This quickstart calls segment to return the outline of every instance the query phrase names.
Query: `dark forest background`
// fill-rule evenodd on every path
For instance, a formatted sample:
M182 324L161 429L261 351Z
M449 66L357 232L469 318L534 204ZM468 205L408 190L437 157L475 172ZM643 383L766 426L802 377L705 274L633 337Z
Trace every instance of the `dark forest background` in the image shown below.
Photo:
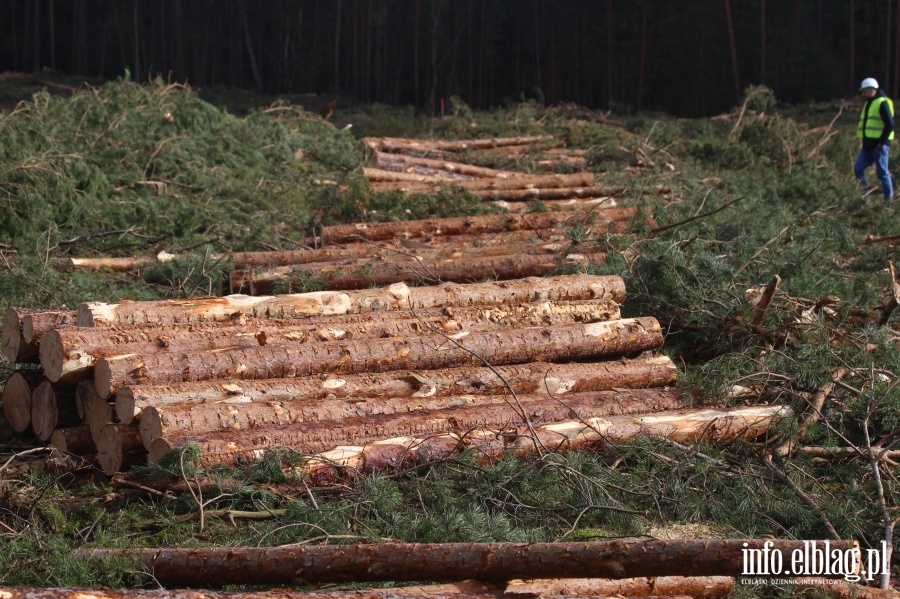
M654 110L691 117L715 114L735 105L748 84L766 84L782 102L797 103L851 96L864 76L875 76L894 97L900 84L900 0L158 0L4 0L0 5L0 69L30 72L45 69L86 77L116 78L127 71L139 82L156 76L201 87L224 85L273 94L315 93L338 96L342 101L414 106L423 113L441 109L440 100L456 96L477 110L532 99L545 104L572 102L591 107L635 111Z

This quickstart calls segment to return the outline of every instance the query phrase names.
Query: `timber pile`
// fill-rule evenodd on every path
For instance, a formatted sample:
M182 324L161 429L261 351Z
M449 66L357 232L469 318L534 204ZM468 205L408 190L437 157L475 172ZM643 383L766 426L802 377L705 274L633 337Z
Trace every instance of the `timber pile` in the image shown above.
M643 435L660 435L682 442L752 440L789 412L784 406L683 410L682 391L673 387L676 369L670 359L652 354L663 342L661 327L653 317L621 318L619 306L626 296L622 279L614 276L570 275L484 283L411 288L402 283L376 289L256 297L238 296L163 301L82 304L76 312L33 313L12 308L4 320L3 343L8 358L39 359L41 369L21 368L8 379L2 396L3 412L14 430L75 454L95 454L104 472L111 473L196 442L203 451L200 464L238 464L256 460L272 449L288 449L307 457L293 470L321 484L356 472L397 471L414 461L446 458L468 449L488 461L508 452L525 453L599 448ZM33 322L38 357L13 343L23 333L25 318Z
M231 289L252 295L272 293L276 285L289 292L299 290L312 278L328 289L343 290L385 285L399 281L432 285L442 281L464 283L489 279L503 280L549 275L561 270L578 271L601 264L606 258L605 233L624 233L632 229L638 217L635 208L609 208L528 214L505 214L324 227L315 242L322 247L295 251L247 252L233 254L235 270L231 273ZM585 239L575 242L567 232L572 228L591 233Z

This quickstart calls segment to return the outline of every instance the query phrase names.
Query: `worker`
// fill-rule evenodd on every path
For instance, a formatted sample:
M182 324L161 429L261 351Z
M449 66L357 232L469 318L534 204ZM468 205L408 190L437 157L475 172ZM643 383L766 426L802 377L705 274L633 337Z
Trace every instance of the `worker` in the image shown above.
M875 78L866 78L861 83L860 92L865 101L861 111L857 132L862 144L854 166L854 174L865 189L867 185L865 170L875 163L877 176L881 183L885 201L890 201L893 196L893 187L889 167L890 146L894 136L894 109L892 100L880 89Z

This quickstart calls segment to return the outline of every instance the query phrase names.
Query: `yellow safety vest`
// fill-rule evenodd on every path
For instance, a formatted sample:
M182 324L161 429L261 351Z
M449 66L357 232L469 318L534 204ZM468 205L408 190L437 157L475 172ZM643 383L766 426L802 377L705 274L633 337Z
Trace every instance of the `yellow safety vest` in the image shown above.
M891 116L894 116L894 109L892 100L884 96L874 97L868 104L868 109L864 108L861 112L857 132L857 137L861 139L881 139L885 124L881 116L880 107L883 102L887 102ZM894 140L894 132L892 131L889 136L889 140Z

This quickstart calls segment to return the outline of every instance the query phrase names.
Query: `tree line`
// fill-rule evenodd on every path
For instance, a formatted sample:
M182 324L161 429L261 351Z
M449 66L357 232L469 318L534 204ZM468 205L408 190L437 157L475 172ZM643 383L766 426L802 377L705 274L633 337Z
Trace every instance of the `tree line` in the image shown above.
M746 84L767 84L783 102L815 101L851 95L863 77L874 76L896 97L900 80L900 0L638 0L6 0L0 9L0 69L30 72L46 69L88 77L113 78L128 73L138 81L158 76L200 87L219 85L246 88L265 93L318 93L358 102L410 105L426 113L446 109L446 100L455 95L475 109L532 99L545 104L568 102L617 110L658 110L681 116L711 115L736 104Z

